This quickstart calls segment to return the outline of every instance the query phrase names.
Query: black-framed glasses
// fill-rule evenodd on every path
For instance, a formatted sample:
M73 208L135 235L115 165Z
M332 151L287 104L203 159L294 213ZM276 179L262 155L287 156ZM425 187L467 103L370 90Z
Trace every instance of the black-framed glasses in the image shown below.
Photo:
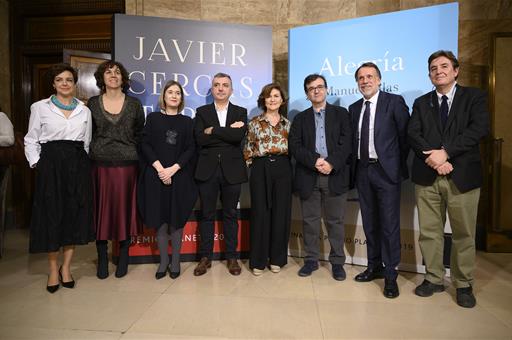
M315 87L311 87L307 88L307 92L310 93L317 91L317 90L320 91L325 89L325 86L323 85L319 85Z

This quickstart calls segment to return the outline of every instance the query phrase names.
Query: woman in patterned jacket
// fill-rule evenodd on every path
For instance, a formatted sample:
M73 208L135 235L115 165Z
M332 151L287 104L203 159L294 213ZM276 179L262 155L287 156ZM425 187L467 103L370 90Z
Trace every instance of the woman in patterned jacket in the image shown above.
M272 83L263 87L258 99L258 106L263 112L248 123L248 131L247 140L244 150L244 155L247 165L251 167L250 183L251 195L250 246L250 261L249 265L254 275L258 276L262 274L265 268L269 265L271 272L278 273L287 262L287 252L290 228L292 183L292 174L290 160L288 153L288 135L290 127L290 122L286 117L286 97L282 88L277 83Z

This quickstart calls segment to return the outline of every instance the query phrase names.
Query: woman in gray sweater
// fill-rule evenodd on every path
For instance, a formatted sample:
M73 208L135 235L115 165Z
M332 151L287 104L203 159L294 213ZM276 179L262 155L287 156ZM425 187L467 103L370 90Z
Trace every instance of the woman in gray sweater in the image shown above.
M122 64L112 60L100 64L95 74L97 85L101 91L101 95L90 98L88 103L93 119L93 129L90 150L90 157L93 162L94 206L94 217L97 239L96 243L98 255L97 277L101 279L108 277L108 240L119 241L119 259L115 274L116 278L126 276L129 257L128 253L131 237L139 234L142 230L142 224L138 216L136 206L136 189L138 165L137 145L144 126L145 117L141 103L135 98L125 95L129 85L128 73Z

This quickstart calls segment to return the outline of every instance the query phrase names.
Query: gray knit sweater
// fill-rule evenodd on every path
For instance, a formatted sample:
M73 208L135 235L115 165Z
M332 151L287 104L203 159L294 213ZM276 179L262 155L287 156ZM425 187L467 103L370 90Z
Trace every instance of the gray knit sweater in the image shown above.
M107 165L128 164L138 160L137 149L137 145L141 136L145 120L144 112L141 104L138 99L126 95L123 107L119 114L111 114L105 111L102 100L101 95L92 97L88 101L87 105L91 111L93 119L93 129L89 155L91 159L100 164Z

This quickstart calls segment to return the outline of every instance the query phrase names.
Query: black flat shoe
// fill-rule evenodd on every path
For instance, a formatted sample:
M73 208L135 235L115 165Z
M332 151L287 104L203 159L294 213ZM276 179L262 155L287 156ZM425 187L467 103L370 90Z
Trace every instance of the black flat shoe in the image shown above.
M473 308L476 304L476 299L472 291L472 287L470 285L469 287L463 288L457 288L456 291L456 300L458 305L465 308Z
M61 270L62 270L62 265L59 269L59 280L63 287L71 289L75 287L75 281L73 280L66 282L63 281Z
M156 280L159 280L166 276L166 271L162 272L156 272L155 277Z
M371 269L373 268L368 268L363 272L355 276L355 281L360 282L368 282L372 281L376 279L380 279L384 278L384 274L383 273L384 269L381 267L377 267L379 268Z
M386 298L395 298L399 296L399 290L396 279L385 279L385 284L384 288L383 293Z
M175 279L179 277L180 276L180 272L179 271L177 272L173 272L169 271L169 275L171 279Z
M414 293L419 296L422 297L429 297L436 293L442 292L446 289L445 288L443 284L434 284L429 281L425 279L424 280L420 285L416 287Z

